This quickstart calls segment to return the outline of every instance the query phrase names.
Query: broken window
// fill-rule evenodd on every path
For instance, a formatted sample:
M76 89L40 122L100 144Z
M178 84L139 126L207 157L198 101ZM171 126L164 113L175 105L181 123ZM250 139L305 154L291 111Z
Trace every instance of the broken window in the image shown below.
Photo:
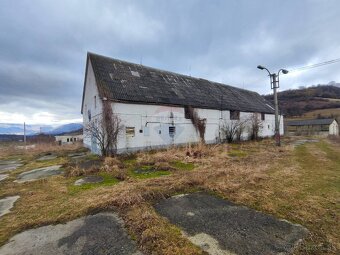
M184 108L185 118L187 119L191 119L192 112L189 106L185 106Z
M230 120L239 120L240 118L240 111L232 110L230 110Z
M169 126L169 136L172 138L174 138L176 130L176 127L174 126Z
M67 138L67 142L69 142L69 138Z
M265 119L265 113L261 113L261 120L264 121Z
M135 128L133 127L126 127L126 136L129 137L134 137L135 135Z

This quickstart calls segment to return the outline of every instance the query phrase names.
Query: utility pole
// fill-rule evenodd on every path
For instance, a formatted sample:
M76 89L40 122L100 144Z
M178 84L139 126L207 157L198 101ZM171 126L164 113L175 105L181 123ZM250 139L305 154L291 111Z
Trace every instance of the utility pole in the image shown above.
M277 92L278 87L279 89L279 84L278 75L277 75L274 73L270 75L271 77L272 86L274 99L275 115L275 137L276 145L279 146L281 145L280 138L280 129L279 124L280 126L279 117L278 101Z
M275 137L276 145L279 146L281 145L280 136L280 127L279 114L278 103L277 90L279 87L279 75L282 70L283 75L288 73L288 70L284 69L280 69L277 73L272 73L266 68L260 65L256 67L261 70L266 70L268 73L270 77L271 87L271 89L273 89L274 102L275 110Z

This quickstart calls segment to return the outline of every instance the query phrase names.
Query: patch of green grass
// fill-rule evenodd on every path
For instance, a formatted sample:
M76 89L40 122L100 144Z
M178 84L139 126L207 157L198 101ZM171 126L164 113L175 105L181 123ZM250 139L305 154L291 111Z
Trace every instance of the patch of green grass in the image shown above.
M106 173L101 173L98 175L104 178L103 182L97 183L89 183L81 185L78 186L74 185L74 181L81 178L72 178L72 181L68 189L70 194L72 195L77 193L80 191L87 190L99 187L107 186L111 186L116 184L120 181L118 180L112 176Z
M172 166L176 168L177 169L181 170L185 170L189 171L194 169L195 167L196 166L192 163L187 163L177 160L178 161L173 161L169 164Z
M234 149L228 152L228 154L229 156L234 157L243 157L247 156L247 153L243 151Z
M146 166L134 167L129 169L129 175L131 176L139 179L154 178L167 175L171 175L169 171L162 170L158 170L153 167L154 166L144 165Z

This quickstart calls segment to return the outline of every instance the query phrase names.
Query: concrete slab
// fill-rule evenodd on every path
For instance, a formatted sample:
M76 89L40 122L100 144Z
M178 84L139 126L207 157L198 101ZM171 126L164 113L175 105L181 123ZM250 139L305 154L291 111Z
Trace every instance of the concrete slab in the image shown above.
M23 165L24 164L21 164L19 160L0 160L0 173L9 172L7 171L12 171Z
M23 182L32 181L44 178L55 175L59 175L63 173L63 170L59 169L63 166L61 165L55 165L53 166L45 167L36 169L26 172L22 173L17 176L17 180L15 182L21 183Z
M43 161L52 160L58 157L55 155L46 155L44 156L43 156L37 159L37 161Z
M294 147L308 143L314 143L319 142L319 140L313 139L299 139L301 140L297 140L293 142Z
M104 254L135 255L143 255L137 250L135 242L131 240L124 228L123 223L119 217L113 213L99 213L99 214L83 217L69 222L65 224L51 225L29 230L16 235L6 244L0 248L0 254L5 255L51 254L56 255L68 254L69 255L82 254L93 254L100 255Z
M7 174L0 174L0 181L5 180L7 178L8 178L9 175Z
M193 243L199 246L210 254L218 255L231 254L245 255L246 254L288 254L292 253L298 242L306 236L308 232L304 227L284 221L246 207L237 205L214 196L209 195L205 193L194 193L186 195L176 196L161 201L155 205L155 209L163 216L168 218L170 222L178 226L183 229L183 234L187 236Z
M86 152L80 152L78 153L72 153L68 154L68 156L74 159L86 157Z
M8 197L1 199L0 200L0 217L10 212L10 209L13 208L14 204L19 198L19 196L10 196L12 197Z
M75 181L74 185L79 186L84 184L95 183L100 183L104 181L104 178L100 176L87 176L85 177L84 177Z

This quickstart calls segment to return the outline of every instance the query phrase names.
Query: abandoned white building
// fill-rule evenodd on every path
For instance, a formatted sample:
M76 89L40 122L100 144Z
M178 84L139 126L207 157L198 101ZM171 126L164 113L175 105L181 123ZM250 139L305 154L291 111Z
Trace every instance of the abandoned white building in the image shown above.
M287 131L289 135L319 135L323 136L334 135L338 136L339 134L339 126L337 121L333 118L330 118L326 119L314 119L300 120L296 120L288 121L287 124Z
M157 148L172 145L200 142L200 137L193 124L190 112L194 109L200 120L206 125L203 135L206 143L215 143L222 140L225 127L236 122L246 123L253 116L257 117L261 125L259 132L260 137L274 136L274 107L262 97L258 93L202 79L144 66L90 53L87 56L81 112L83 116L83 123L84 127L102 115L103 100L111 103L112 111L122 120L123 128L118 137L117 148L118 153L138 150L146 148ZM96 139L86 132L84 128L84 145L89 148L95 153L100 153ZM249 135L248 129L244 128L240 139L246 139ZM280 115L280 133L283 134L283 117Z
M79 142L83 140L83 135L73 134L75 135L69 134L67 135L59 135L55 136L56 142L60 145L71 144L77 142Z

